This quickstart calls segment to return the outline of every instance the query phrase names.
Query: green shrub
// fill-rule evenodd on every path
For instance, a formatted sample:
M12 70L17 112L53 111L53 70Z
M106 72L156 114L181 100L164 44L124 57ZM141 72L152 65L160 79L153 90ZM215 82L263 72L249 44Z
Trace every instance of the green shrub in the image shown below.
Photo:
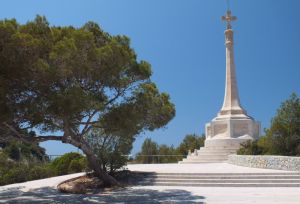
M64 155L60 157L55 159L50 165L56 175L62 175L79 172L85 171L86 167L86 162L85 162L82 160L86 160L85 157L78 153L71 152L71 153L64 154Z
M68 168L68 173L75 173L85 171L87 168L87 161L85 157L80 157L82 158L78 158L71 161Z
M205 136L203 133L201 136L196 134L187 134L183 140L180 144L177 151L181 155L188 155L189 150L194 151L195 149L199 149L204 146Z
M0 183L0 185L5 185L14 183L18 183L27 181L41 179L50 177L55 175L53 171L50 167L49 165L40 165L30 166L23 163L16 163L15 165L10 168L5 170L6 171L1 172Z
M7 155L1 152L0 155L0 172L2 171L6 171L4 170L9 169L13 167L15 163L14 161L10 159Z
M35 180L39 179L48 178L56 175L55 174L55 173L52 168L48 165L37 165L39 166L34 166L30 169L28 179L31 180Z
M300 99L294 92L290 98L282 103L276 114L272 119L270 128L266 130L266 134L270 141L270 153L272 154L288 156L300 156Z
M258 141L256 140L252 141L250 140L245 143L241 144L241 148L237 151L237 154L242 155L260 155L264 153L264 148L258 145Z
M20 162L22 161L17 162L9 158L7 154L0 152L0 185L4 185L40 179L67 174L81 172L87 170L87 161L85 157L78 153L68 153L54 160L53 162L44 164L39 162L27 163L29 162Z
M28 180L29 180L29 173L28 175L29 167L26 165L20 165L16 166L5 173L4 174L0 181L1 185L4 185L13 183L17 183L24 182Z
M121 154L123 153L116 151L114 151L107 155L106 160L106 165L105 169L111 174L113 174L118 170L122 168L126 163L128 160L129 159L125 156Z
M45 149L41 147L34 143L33 144L29 143L26 143L14 140L13 140L6 142L4 149L3 147L3 152L7 155L8 155L10 159L17 161L25 160L31 163L43 162L47 162L48 160L45 153Z
M101 130L96 128L91 131L90 133L85 136L85 140L88 142L97 158L101 161L103 171L107 172L112 175L124 166L128 160L126 155L130 154L134 140L134 137L131 135L126 135L126 134L122 136L117 134L107 134Z

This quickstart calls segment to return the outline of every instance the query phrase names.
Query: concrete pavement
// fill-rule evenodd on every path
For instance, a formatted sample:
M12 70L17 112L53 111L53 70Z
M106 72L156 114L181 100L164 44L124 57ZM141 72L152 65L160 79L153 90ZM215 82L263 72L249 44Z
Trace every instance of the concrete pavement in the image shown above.
M160 203L193 203L224 204L228 203L235 204L246 204L250 203L263 204L300 204L300 188L296 188L292 187L288 188L278 187L273 188L267 187L258 187L254 188L250 187L239 188L235 187L192 187L176 186L172 187L162 186L139 186L116 189L102 192L98 194L76 195L58 193L54 186L67 179L81 175L82 174L73 174L71 175L58 177L5 186L0 187L0 203L48 203L69 203L73 204L86 203ZM231 165L225 163L213 164L179 164L135 165L129 165L127 169L138 171L150 171L168 173L216 173L220 172L225 173L277 173L275 172L284 173L285 171L262 169L255 169Z

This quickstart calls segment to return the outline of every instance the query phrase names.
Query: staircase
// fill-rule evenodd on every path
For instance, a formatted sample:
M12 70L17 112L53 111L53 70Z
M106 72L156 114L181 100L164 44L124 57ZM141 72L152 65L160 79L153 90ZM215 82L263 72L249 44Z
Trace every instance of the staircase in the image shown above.
M228 155L232 154L236 154L237 149L231 149L223 147L201 147L200 150L195 150L195 152L190 155L186 156L188 157L179 162L181 164L190 163L188 164L195 163L217 163L227 161L228 157Z
M300 172L291 172L289 173L143 173L143 176L134 184L145 186L174 186L197 187L300 187Z

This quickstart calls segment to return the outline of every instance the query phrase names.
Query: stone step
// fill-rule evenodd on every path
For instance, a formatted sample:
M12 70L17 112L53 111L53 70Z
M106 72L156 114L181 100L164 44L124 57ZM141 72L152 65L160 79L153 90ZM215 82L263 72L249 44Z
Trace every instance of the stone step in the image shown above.
M161 186L175 186L194 187L300 187L300 183L199 183L178 183L160 182L155 182L157 183L149 184L142 184L142 185Z
M190 160L200 160L198 159L205 160L209 160L213 159L220 160L226 160L228 159L228 155L204 155L206 156L202 155L197 155L199 156L189 156L185 159Z
M136 182L137 185L164 186L174 186L209 187L300 187L300 172L276 172L272 173L144 173L142 179Z
M150 175L161 176L180 176L178 177L185 176L236 176L254 176L275 175L283 176L288 175L299 175L300 177L300 172L296 172L290 171L292 172L281 172L263 173L153 173L149 172L145 173L145 172L142 173L148 176Z
M236 154L236 152L224 151L216 151L207 150L203 151L197 151L197 154L203 155L201 154L208 154L206 153L211 154L226 154L227 155L232 154Z
M178 163L181 164L188 164L188 163L192 164L199 163L218 163L227 161L227 158L217 158L219 159L214 158L208 159L210 158L202 158L198 157L200 158L190 159L184 159Z
M183 162L187 161L188 162L215 162L227 160L226 156L224 159L224 157L214 158L207 158L199 157L195 157L193 158L187 158L182 160Z
M159 175L155 176L148 176L145 178L150 179L188 179L186 180L193 179L300 179L300 175L260 175L241 176L239 175L233 176L235 175L229 176L189 176L191 175L185 176L174 176L162 175Z
M189 158L182 161L187 162L197 162L195 163L200 162L216 162L225 161L228 159L225 157L221 158L221 157L217 158L212 158L208 159L198 158Z
M182 164L194 164L209 163L219 163L226 162L224 159L224 161L219 160L217 161L181 161L177 163Z
M147 183L152 184L163 182L166 183L179 183L177 184L184 183L195 183L199 184L212 183L220 183L218 184L225 183L247 183L251 184L254 183L258 184L263 183L295 183L300 184L300 179L166 179L162 178L160 179L146 179L142 181L142 183L147 184Z
M236 149L238 148L234 148L223 146L225 147L221 146L211 146L207 147L202 147L198 150L207 150L205 149L212 150L225 150L232 151L236 151L240 148Z
M214 152L208 151L206 152L198 152L197 154L201 156L214 155L226 155L227 156L232 154L234 153L228 152Z
M180 161L179 164L194 164L209 163L219 163L226 162L226 160L222 161L224 160L214 160L216 161L208 160L201 160L193 161L189 161L185 160L187 161Z
M202 149L196 151L200 152L204 152L208 151L217 152L231 152L236 153L236 149L227 149L221 148L223 149L217 148L200 148Z
M194 154L194 153L189 156L203 156L203 157L217 155L221 155L226 156L234 154L230 152L198 152L197 155Z

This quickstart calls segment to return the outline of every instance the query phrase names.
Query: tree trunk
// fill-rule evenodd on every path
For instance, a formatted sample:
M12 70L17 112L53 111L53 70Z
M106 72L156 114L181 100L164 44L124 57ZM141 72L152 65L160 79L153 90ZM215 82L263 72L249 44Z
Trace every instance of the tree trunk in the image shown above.
M72 138L67 138L70 140L66 142L70 144L71 144L81 149L86 156L88 161L95 173L97 177L101 178L103 182L104 186L108 187L113 186L118 186L120 185L115 178L111 176L106 172L103 170L101 165L102 165L101 161L97 158L92 150L92 149L85 141L81 141L79 142L75 140Z
M84 153L86 156L89 163L95 172L97 177L101 178L104 183L104 186L110 187L111 186L118 186L120 185L115 178L111 176L101 168L101 164L91 149L87 149L84 147L85 148L81 148L81 149Z

